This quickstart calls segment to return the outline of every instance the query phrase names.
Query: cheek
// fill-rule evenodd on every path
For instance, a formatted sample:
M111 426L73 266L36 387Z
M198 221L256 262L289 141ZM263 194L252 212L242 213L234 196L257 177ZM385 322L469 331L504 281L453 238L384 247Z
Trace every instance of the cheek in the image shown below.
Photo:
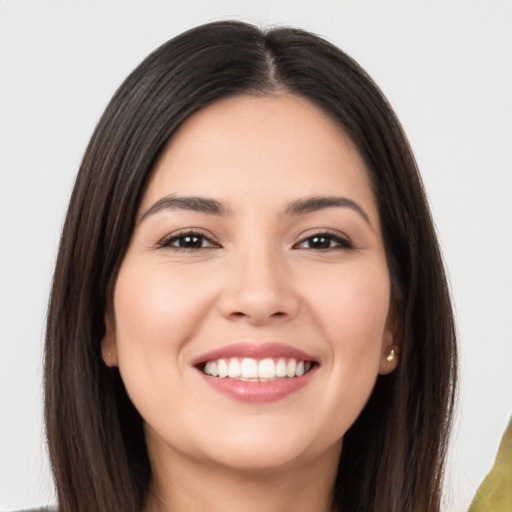
M348 269L343 269L325 277L320 282L318 278L308 287L311 291L309 298L312 312L316 315L317 322L322 326L333 348L337 347L359 351L363 351L374 348L381 343L386 327L390 301L390 284L387 269L379 266L362 266Z
M165 397L164 389L182 389L176 384L182 381L183 374L187 368L183 360L183 348L194 335L200 323L200 319L211 309L212 295L204 286L200 287L202 277L190 272L171 272L159 263L154 265L138 265L135 258L127 258L120 269L114 293L115 329L116 345L120 372L128 393L143 416L150 412L150 404L159 404ZM179 394L174 397L179 400Z
M169 408L176 410L185 410L194 390L189 388L189 382L185 377L188 368L184 361L184 348L194 336L203 317L211 310L213 293L209 291L208 284L200 272L187 269L180 272L172 271L159 261L153 265L141 264L136 257L127 256L118 275L114 292L115 334L119 370L127 392L136 408L148 424L159 425L163 431L176 431L178 418L168 414Z
M326 340L331 353L328 359L332 375L337 376L329 382L331 398L341 404L344 408L353 409L354 419L362 408L372 390L379 371L383 344L389 335L388 322L390 287L389 276L386 268L381 266L365 266L360 268L352 268L348 271L341 271L320 283L317 279L317 284L310 296L310 305L312 314L316 315L315 320Z
M114 306L116 321L116 336L120 350L123 351L123 345L130 345L130 349L139 349L149 356L154 348L174 352L189 337L200 316L211 307L211 295L204 286L200 287L201 277L191 272L167 272L164 266L157 264L153 267L145 268L129 261L121 268L116 285L114 297Z

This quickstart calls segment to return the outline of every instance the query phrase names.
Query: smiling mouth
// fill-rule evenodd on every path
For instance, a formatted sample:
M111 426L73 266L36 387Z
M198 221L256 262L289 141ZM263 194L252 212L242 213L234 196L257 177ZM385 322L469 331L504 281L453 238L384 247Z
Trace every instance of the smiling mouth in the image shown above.
M205 375L222 379L228 378L244 382L270 382L278 380L295 378L300 377L309 372L317 364L313 361L282 357L257 359L248 357L231 357L212 360L197 366Z
M298 392L310 383L321 363L313 356L291 345L275 342L249 342L244 341L223 346L201 355L191 362L207 384L215 390L231 399L249 404L259 404L279 401Z

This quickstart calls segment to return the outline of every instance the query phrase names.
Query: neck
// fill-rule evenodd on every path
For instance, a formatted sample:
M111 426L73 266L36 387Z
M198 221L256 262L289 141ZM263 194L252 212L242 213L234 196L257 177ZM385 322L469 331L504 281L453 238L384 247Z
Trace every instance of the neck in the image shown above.
M221 512L265 510L265 512L332 512L332 493L335 481L340 447L336 447L327 459L325 454L317 460L311 460L303 464L296 464L287 468L245 471L213 465L174 456L167 462L162 455L155 461L152 457L153 475L152 488L149 494L145 512L196 512L207 510L211 512Z

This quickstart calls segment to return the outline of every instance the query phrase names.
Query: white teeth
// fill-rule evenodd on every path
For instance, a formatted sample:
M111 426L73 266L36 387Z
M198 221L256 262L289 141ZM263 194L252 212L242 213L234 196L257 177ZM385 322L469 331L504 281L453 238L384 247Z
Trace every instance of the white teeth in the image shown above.
M241 377L246 378L258 378L258 363L255 359L249 358L243 358L241 365Z
M224 378L228 376L228 367L226 361L223 359L219 359L217 364L218 368L218 374L219 378Z
M288 359L282 358L274 359L270 358L266 358L259 361L253 358L238 358L235 357L227 359L220 359L206 362L203 371L206 375L222 378L231 378L246 381L266 381L286 377L290 378L299 377L310 370L313 364L309 361L297 360L293 358Z
M258 367L258 374L259 378L272 378L276 376L275 364L272 358L267 358L260 361Z
M228 376L231 378L241 377L241 368L239 360L236 358L231 358L228 365Z
M278 377L285 377L287 374L287 367L286 362L284 358L280 358L277 363L275 371L275 376Z
M296 365L297 367L296 360L294 359L290 359L288 362L287 367L287 371L286 373L287 377L294 377L296 372Z

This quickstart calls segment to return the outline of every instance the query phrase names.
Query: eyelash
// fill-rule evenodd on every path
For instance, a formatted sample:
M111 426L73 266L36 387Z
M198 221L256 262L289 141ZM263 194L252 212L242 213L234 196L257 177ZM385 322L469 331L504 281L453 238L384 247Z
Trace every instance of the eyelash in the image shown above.
M333 250L343 250L341 249L349 250L354 249L352 242L347 238L341 235L337 232L327 231L326 230L310 235L294 245L294 248L298 247L308 241L311 241L315 239L326 239L329 243L333 242L337 245L333 246L325 247L309 248L312 250L324 251Z
M169 248L173 250L189 251L193 251L201 249L209 249L219 247L221 246L202 233L195 231L186 231L169 237L164 239L158 244L158 248ZM199 239L199 243L201 243L201 246L181 247L176 245L172 245L173 243L185 240L186 238L192 238ZM210 245L202 247L202 243L206 241Z
M201 249L213 249L221 246L202 233L195 231L187 231L164 239L158 244L158 248L168 248L179 251L195 251ZM322 231L305 238L293 246L294 249L305 248L300 246L305 243L314 239L328 241L329 247L309 247L310 250L326 251L335 249L338 250L342 249L349 250L355 248L350 240L342 236L338 232ZM195 243L199 243L200 246L194 245L186 247L172 244L188 239L195 239ZM205 242L210 245L205 246L201 245ZM330 244L334 242L336 245L332 246Z

